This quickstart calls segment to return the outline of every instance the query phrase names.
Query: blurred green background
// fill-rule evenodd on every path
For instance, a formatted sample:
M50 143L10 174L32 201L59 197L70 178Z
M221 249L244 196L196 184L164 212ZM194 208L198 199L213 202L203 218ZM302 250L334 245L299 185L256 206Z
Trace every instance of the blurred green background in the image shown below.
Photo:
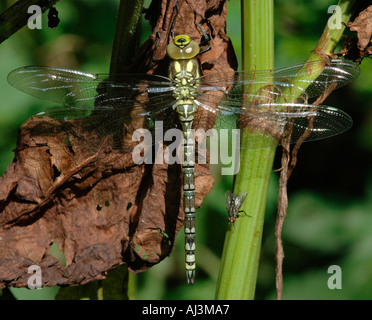
M340 108L352 116L355 124L351 130L339 136L317 142L307 143L300 148L298 164L289 182L289 208L283 231L284 253L284 299L372 299L372 97L372 60L364 59L361 74L353 84L335 92L327 99L326 104ZM12 160L16 141L17 129L30 115L50 107L49 103L28 96L11 87L6 80L7 74L14 69L26 65L46 65L77 69L92 72L108 72L119 0L61 0L56 6L61 20L60 25L54 30L47 27L46 15L43 16L43 29L31 30L25 27L0 45L0 174L2 175ZM178 236L175 249L171 256L149 270L137 276L136 299L213 299L225 233L227 226L224 194L232 185L232 177L218 175L219 168L213 165L216 180L213 190L204 200L202 209L197 211L197 258L198 270L196 283L192 288L185 285L184 266L183 231ZM276 68L303 62L315 46L329 17L327 9L338 1L276 0L275 4ZM256 299L275 299L275 242L274 233L276 209L278 175L273 173L269 192L261 258L257 287ZM228 4L228 18L227 33L232 39L236 54L240 59L240 9L238 0L230 0ZM47 288L40 290L12 289L11 294L18 299L53 299L59 288ZM342 290L330 290L327 286L329 275L327 271L330 265L339 265L342 270ZM142 43L151 32L148 24L144 20ZM1 0L0 7L1 12L15 2ZM0 298L9 298L9 291L0 291ZM274 168L280 168L279 155Z

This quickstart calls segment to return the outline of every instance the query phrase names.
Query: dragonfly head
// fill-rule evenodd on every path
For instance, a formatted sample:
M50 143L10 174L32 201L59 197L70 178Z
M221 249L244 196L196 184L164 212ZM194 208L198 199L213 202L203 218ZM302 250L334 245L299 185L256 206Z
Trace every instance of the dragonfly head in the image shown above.
M190 36L186 35L179 35L175 37L173 42L168 44L167 49L167 53L170 58L174 60L187 59L191 59L195 57L200 51L200 47L199 46L196 42L192 40Z

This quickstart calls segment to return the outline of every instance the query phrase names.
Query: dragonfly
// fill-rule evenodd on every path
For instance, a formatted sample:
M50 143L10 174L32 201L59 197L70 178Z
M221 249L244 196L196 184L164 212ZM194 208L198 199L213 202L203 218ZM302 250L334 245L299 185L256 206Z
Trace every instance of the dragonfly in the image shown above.
M178 35L167 45L167 53L170 58L169 75L127 74L116 75L87 73L73 70L39 66L22 67L11 72L8 76L8 82L17 89L32 96L63 105L34 115L38 117L48 117L63 123L78 119L82 130L89 133L89 137L95 137L88 144L91 149L99 148L103 145L126 153L133 151L133 143L129 138L137 128L145 128L153 132L155 121L161 121L165 131L168 127L181 129L183 137L182 142L183 158L182 165L185 248L185 258L186 278L189 285L194 284L196 263L195 258L196 251L194 158L195 146L192 139L192 129L204 126L206 121L200 121L199 113L217 122L223 127L226 119L235 118L240 130L257 130L263 135L273 136L274 145L279 145L290 125L291 129L290 141L294 143L307 131L307 141L322 139L345 131L351 127L352 119L343 111L333 107L308 105L307 99L321 95L328 89L344 86L358 75L359 69L354 63L340 60L332 61L324 67L324 61L315 61L273 70L201 74L197 56L201 52L199 44L188 35ZM307 80L310 72L323 66L323 70L316 79ZM43 134L54 134L53 128L42 128ZM158 143L153 139L152 144Z
M226 203L226 207L228 212L228 224L233 226L235 229L235 222L239 215L239 212L244 212L243 210L239 210L245 200L248 192L244 192L238 195L234 194L229 190L227 190L225 194Z

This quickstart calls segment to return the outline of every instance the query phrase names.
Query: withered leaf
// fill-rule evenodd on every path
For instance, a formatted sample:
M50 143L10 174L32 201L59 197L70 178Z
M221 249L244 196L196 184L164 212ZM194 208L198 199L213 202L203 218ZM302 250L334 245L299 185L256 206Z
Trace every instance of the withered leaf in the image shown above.
M354 21L348 24L348 27L349 25L351 31L353 31L357 32L358 38L358 48L362 51L366 49L370 44L371 43L372 29L372 6L368 6L364 11L362 11Z

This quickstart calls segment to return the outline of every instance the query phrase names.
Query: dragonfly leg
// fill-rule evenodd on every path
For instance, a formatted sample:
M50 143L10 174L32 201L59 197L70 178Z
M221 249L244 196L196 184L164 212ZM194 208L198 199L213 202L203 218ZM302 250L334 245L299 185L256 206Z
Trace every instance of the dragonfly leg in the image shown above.
M155 54L161 38L160 31L160 27L157 33L157 37L158 39L155 45L155 47L152 53L152 58L150 59L154 62L158 62L162 60L163 59L155 59Z
M161 39L160 31L160 27L157 33L157 37L158 39L155 45L154 52L153 50L152 57L152 61L154 62L158 62L164 59L155 59L155 54L158 46ZM174 32L173 32L176 19L179 13L178 2L177 0L175 7L176 13L172 23L170 31L172 39L174 39Z
M175 23L176 21L176 19L179 13L178 2L177 0L175 7L176 11L176 14L173 20L171 27L171 31L170 31L172 38L173 40L174 38L174 31L173 33Z
M200 55L211 49L210 38L199 23L196 20L196 13L195 15L195 23L196 25L201 31L205 40L201 44L200 42L200 46L204 46L207 42L208 46L208 47L200 51L198 55Z

